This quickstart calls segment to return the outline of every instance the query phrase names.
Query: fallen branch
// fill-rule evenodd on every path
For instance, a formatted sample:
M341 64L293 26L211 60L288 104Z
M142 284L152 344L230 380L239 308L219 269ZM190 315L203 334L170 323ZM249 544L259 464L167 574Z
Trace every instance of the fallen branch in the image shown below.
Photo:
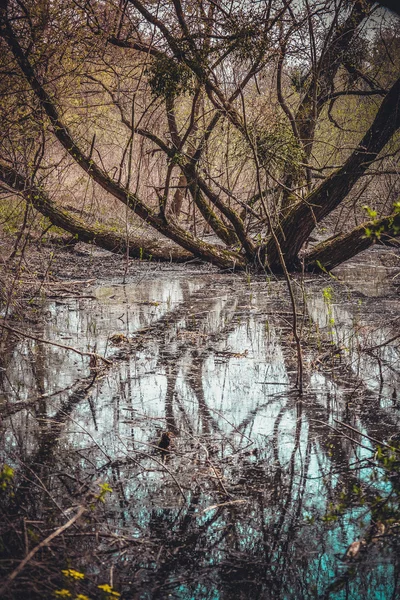
M239 500L234 500L218 504L212 505L208 507L203 510L203 513L222 507L228 506L236 504L242 504L247 503L247 500L241 499L237 499Z
M69 280L47 281L42 281L39 277L35 279L27 279L21 278L21 282L25 284L33 284L39 281L42 285L47 286L56 286L54 287L65 286L88 285L95 282L97 279L77 280Z
M314 422L319 423L330 429L340 436L345 438L356 444L362 448L371 452L374 452L374 449L370 448L336 428L332 426L328 423L324 421L317 419L310 419Z
M384 442L368 435L358 430L350 425L338 420L334 418L333 420L337 423L351 430L359 435L364 437L368 439L372 442L378 444L379 446L383 446L389 449L392 449L392 447Z

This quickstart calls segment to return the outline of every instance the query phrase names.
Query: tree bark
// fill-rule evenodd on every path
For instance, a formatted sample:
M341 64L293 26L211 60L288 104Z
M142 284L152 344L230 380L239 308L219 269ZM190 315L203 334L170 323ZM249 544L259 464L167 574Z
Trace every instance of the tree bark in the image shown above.
M276 235L287 263L291 269L295 266L300 249L318 223L333 211L347 196L355 184L377 157L379 153L387 144L400 126L400 77L394 84L384 99L378 111L372 124L356 149L341 168L331 175L315 190L289 212L276 229ZM270 239L267 244L265 254L268 264L272 270L279 268L279 256L274 240Z
M344 233L329 239L319 244L307 253L304 257L304 263L306 271L329 271L349 259L372 246L375 243L384 243L391 240L391 236L398 236L400 232L400 212L382 218L364 223L349 232Z
M304 149L307 163L309 161L312 150L318 116L323 106L323 98L327 96L333 85L334 80L353 39L357 28L362 22L370 11L370 7L362 0L356 0L349 16L343 24L339 27L326 47L322 49L322 54L316 66L309 86L301 102L296 115L296 121L299 133Z
M193 236L182 228L175 220L167 219L166 215L157 213L141 201L139 197L115 181L94 162L91 157L83 152L76 142L68 127L63 122L53 101L38 79L28 59L25 55L15 35L7 18L5 6L0 6L0 16L2 21L1 34L6 41L20 68L51 122L54 133L60 143L82 169L101 187L128 207L144 221L159 232L199 258L223 268L231 269L244 268L245 264L243 257L239 254L225 249L220 246L209 244Z
M59 227L77 237L78 240L87 243L92 243L104 249L115 253L124 254L128 251L130 257L134 258L164 261L184 262L193 259L193 255L178 246L169 246L153 239L146 241L140 238L127 237L88 224L83 220L71 215L68 211L64 210L51 200L45 192L37 187L33 186L13 169L0 161L0 179L12 190L22 195L25 201L50 220L53 225Z
M261 260L275 272L298 267L300 250L315 226L343 201L400 126L400 78L384 98L371 126L357 147L342 166L304 199L288 210L275 228L261 233L270 236L263 246L249 231L248 224L237 210L237 204L226 202L219 192L214 192L215 181L210 174L204 174L199 160L207 141L220 117L224 116L235 125L244 137L249 137L245 120L234 103L252 76L256 74L265 52L253 60L251 69L227 100L223 86L209 74L206 59L201 60L193 45L193 53L160 21L147 10L146 3L136 0L129 0L146 19L160 30L177 60L190 67L208 94L211 105L218 112L211 119L194 153L182 151L188 138L181 136L176 122L173 104L166 108L172 144L148 131L136 129L129 123L130 132L137 132L158 145L168 159L165 193L147 203L110 175L100 161L95 164L88 142L80 143L80 138L68 124L48 82L41 73L39 65L20 45L18 36L24 39L15 19L7 16L7 3L0 3L0 33L7 45L32 92L40 102L56 138L65 150L93 181L126 206L148 225L183 249L174 251L176 258L194 256L227 269L253 267ZM292 118L296 137L307 147L313 141L315 121L332 88L334 78L353 37L355 29L368 11L368 0L354 0L353 11L343 24L333 19L319 58L314 57L310 84L304 95L296 116ZM18 175L6 162L2 167L4 176L27 200L55 223L86 241L91 241L110 249L126 250L126 242L123 237L94 228L74 217L49 199L39 184L32 188L30 179L22 178L19 186ZM171 213L167 202L171 173L176 163L181 170L181 182L186 185L203 217L220 237L221 245L207 243L188 232ZM327 268L339 259L329 258L328 247L344 260L366 245L362 230L341 236L341 247L337 238L305 255L311 269L320 263ZM160 242L146 241L146 249L138 238L129 241L131 256L167 258ZM83 120L77 131L82 134ZM236 252L224 247L241 248ZM280 100L283 107L285 100L281 93ZM158 49L149 53L158 56ZM118 98L113 104L118 107ZM284 53L280 62L282 68Z

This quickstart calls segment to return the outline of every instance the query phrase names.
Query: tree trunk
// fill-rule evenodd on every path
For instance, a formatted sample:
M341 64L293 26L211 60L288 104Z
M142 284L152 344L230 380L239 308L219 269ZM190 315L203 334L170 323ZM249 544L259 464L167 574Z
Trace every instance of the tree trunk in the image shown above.
M398 212L388 216L372 221L366 222L349 232L335 236L319 244L307 253L304 257L305 270L309 271L329 271L340 264L372 246L376 242L383 242L392 240L391 236L398 236L400 232L400 213Z
M6 16L4 7L0 7L0 12L3 22L2 34L14 56L20 68L40 102L52 125L55 136L65 149L82 169L101 187L128 207L144 221L159 232L199 258L223 268L231 269L244 268L245 264L243 257L239 254L225 249L219 246L207 243L193 236L182 228L175 220L167 219L166 215L160 214L140 200L138 196L114 180L91 159L78 145L69 129L62 120L55 105L37 77L27 57L24 53L18 41ZM230 211L225 207L224 212Z
M181 212L186 189L187 187L187 180L185 175L182 172L179 178L178 186L175 192L171 205L170 209L173 215L177 218L179 218Z
M31 205L39 212L50 220L53 225L59 227L77 237L77 240L87 243L92 243L104 249L115 253L126 254L128 241L129 256L133 258L167 261L183 262L193 259L193 255L178 246L167 245L153 239L145 241L141 238L126 237L88 224L83 220L71 215L68 211L64 210L51 200L46 193L34 186L30 185L29 181L23 178L12 168L0 162L0 179L12 190L22 195L27 204Z
M167 111L171 142L165 142L154 133L128 124L131 132L136 131L158 146L167 160L167 174L164 197L160 195L156 206L156 195L148 202L117 181L103 165L100 153L98 163L92 159L98 149L82 140L84 130L70 126L51 91L50 76L46 83L39 64L33 62L34 53L24 52L25 37L10 9L10 20L7 15L7 3L0 3L0 32L16 62L15 72L20 69L33 94L40 103L57 140L91 180L130 209L146 224L182 248L174 250L174 256L195 256L226 269L253 267L261 262L275 271L298 268L300 250L315 226L342 202L398 129L400 125L400 78L393 86L383 101L371 126L356 149L341 167L305 198L289 209L272 231L261 231L259 238L253 237L248 223L239 214L237 204L227 202L219 192L214 192L216 184L210 173L203 173L203 164L200 159L204 147L219 118L223 116L234 124L244 137L250 139L246 124L235 104L243 88L257 72L262 57L255 59L249 71L228 101L223 90L208 73L202 62L196 63L178 39L138 0L131 1L149 22L155 24L161 31L177 60L192 70L201 86L205 86L212 110L218 111L208 124L194 155L181 151L186 141L179 133L172 104ZM314 138L314 121L331 90L333 80L358 23L362 20L365 8L365 0L355 0L352 15L341 28L334 19L319 60L314 60L313 65L317 67L309 87L303 98L302 107L293 119L289 110L289 118L299 123L300 132L297 136L305 148ZM67 213L49 199L40 186L32 187L31 180L22 178L19 185L18 175L6 162L3 168L4 176L25 199L52 219L54 223L88 241L93 241L110 249L127 250L123 237L91 227ZM175 164L180 166L182 176L202 216L219 236L222 245L208 243L190 233L166 208L170 177ZM338 239L330 241L331 247L343 261L366 244L362 233L343 238L340 248ZM148 241L144 249L141 240L133 239L130 243L130 255L167 257L160 243ZM323 246L308 255L310 268L320 263L329 266L339 259L330 260ZM260 244L260 239L267 239L266 243ZM228 248L234 245L236 252ZM192 112L193 121L197 113Z
M334 210L347 196L355 184L373 162L400 126L400 77L394 84L384 99L371 126L356 149L341 168L330 176L315 190L291 210L276 229L276 235L288 266L292 269L296 264L299 251L317 224ZM266 246L266 260L272 270L279 268L279 255L274 240L270 239Z

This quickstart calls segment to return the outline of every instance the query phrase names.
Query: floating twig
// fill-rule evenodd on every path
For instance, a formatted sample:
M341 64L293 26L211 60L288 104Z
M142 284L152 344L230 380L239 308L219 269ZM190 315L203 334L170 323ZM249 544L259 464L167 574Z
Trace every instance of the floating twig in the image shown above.
M233 500L213 505L212 505L208 507L203 510L203 513L222 507L228 506L236 504L242 504L247 503L247 500L241 499L236 499L238 500Z

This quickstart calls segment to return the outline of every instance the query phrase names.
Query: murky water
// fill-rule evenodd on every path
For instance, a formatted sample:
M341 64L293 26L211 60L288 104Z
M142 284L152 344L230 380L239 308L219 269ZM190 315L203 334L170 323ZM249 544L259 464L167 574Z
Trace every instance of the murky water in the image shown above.
M31 596L49 597L58 588L100 599L99 583L111 583L126 598L195 599L266 598L285 599L318 598L391 599L400 597L399 568L399 485L398 454L387 447L400 447L400 339L394 339L399 332L398 299L387 269L363 286L349 267L341 272L345 284L326 278L308 278L303 288L297 281L306 391L301 399L296 392L296 357L291 330L291 316L283 282L214 274L144 278L128 285L99 286L93 299L68 299L46 305L46 320L36 336L114 359L112 366L96 374L87 357L36 340L15 341L11 352L3 358L0 374L0 400L3 411L1 460L15 469L14 494L5 504L20 524L24 518L30 524L16 528L5 551L4 572L56 526L62 525L80 503L93 504L90 519L75 527L34 565L44 582ZM158 447L161 432L171 432L174 440L165 456ZM85 572L85 580L72 582L60 573L67 567ZM345 557L348 549L356 540L361 542L355 558ZM16 582L9 590L9 597L25 597ZM114 334L123 334L129 343L113 344ZM99 498L104 482L114 490Z

